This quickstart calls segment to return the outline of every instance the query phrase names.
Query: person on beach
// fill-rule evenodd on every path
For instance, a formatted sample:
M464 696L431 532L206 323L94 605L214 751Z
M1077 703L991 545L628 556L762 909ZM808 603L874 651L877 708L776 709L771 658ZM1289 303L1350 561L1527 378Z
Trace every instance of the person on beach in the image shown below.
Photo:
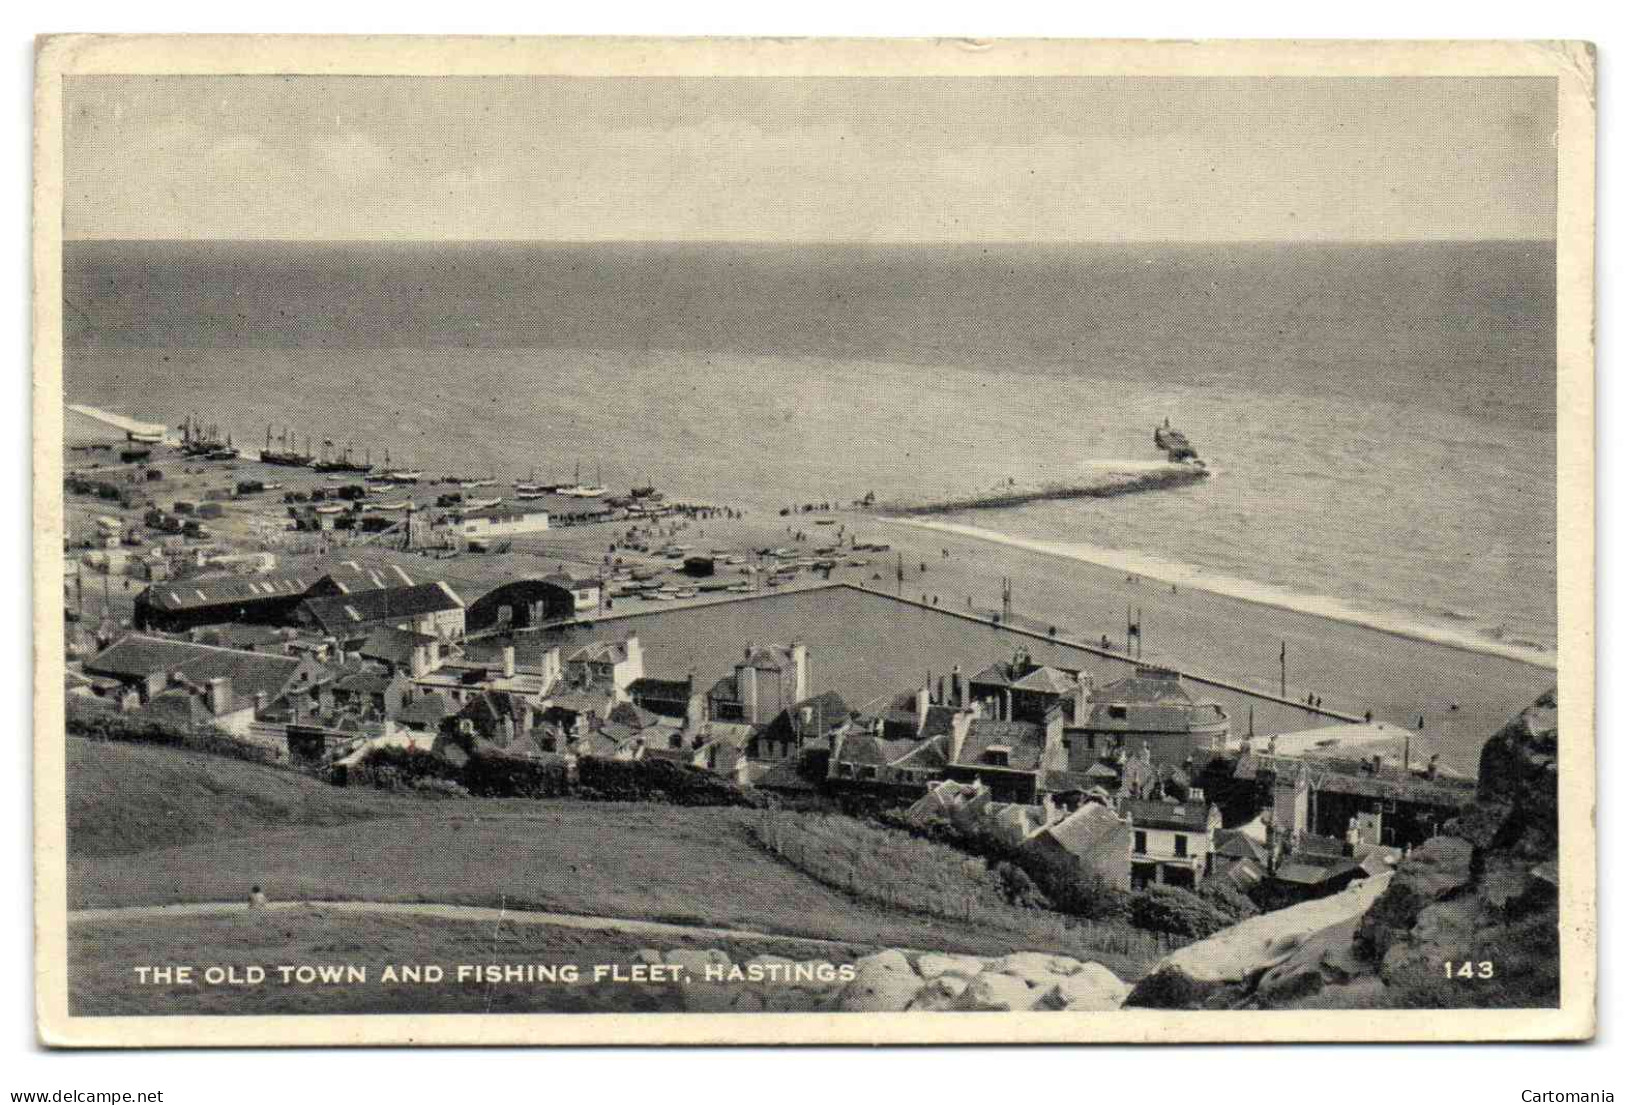
M262 889L259 885L254 885L251 889L248 901L249 909L264 909L267 905L267 899Z

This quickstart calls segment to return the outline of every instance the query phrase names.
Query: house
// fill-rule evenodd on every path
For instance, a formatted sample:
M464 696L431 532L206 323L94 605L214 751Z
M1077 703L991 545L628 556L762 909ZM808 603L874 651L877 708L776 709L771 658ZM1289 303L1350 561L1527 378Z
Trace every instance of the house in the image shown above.
M946 777L964 782L979 782L988 787L997 802L1033 803L1043 795L1045 775L1067 768L1067 752L1063 743L1064 711L1056 704L1042 724L1023 720L1001 720L969 714L952 736L952 757L945 769Z
M83 663L84 674L115 680L144 701L181 682L197 687L208 687L213 679L229 679L233 702L246 702L258 709L285 696L314 693L327 677L322 666L308 659L233 649L130 633Z
M604 687L613 688L618 699L626 694L631 685L644 677L643 651L638 637L635 633L622 640L593 642L572 652L565 661L564 672L565 682L572 687Z
M754 725L763 723L777 714L808 698L808 656L805 644L795 641L788 645L746 646L742 659L735 664L733 673L714 684L707 696L707 716L720 721L741 721Z
M389 672L417 678L437 669L442 663L441 639L434 636L392 626L379 626L369 633L357 651L362 658L382 664Z
M464 658L444 659L432 670L414 677L414 685L419 691L440 693L459 707L474 695L484 690L502 691L522 695L539 704L558 689L564 675L560 651L556 646L529 656L524 664L519 663L514 645L504 645L498 658L486 660Z
M361 719L381 719L394 717L404 701L408 685L404 677L366 668L348 667L335 669L333 681L323 690L320 700L322 708L352 714Z
M1025 841L1022 847L1072 866L1080 872L1096 876L1109 886L1127 892L1131 883L1132 824L1129 818L1120 816L1107 805L1097 802L1087 802L1062 820L1043 826Z
M174 683L147 698L134 712L134 717L190 732L208 728L217 729L241 738L247 737L256 718L254 699L234 693L231 676L215 676L200 686L178 676Z
M1089 674L1037 664L1026 649L1018 649L1010 661L994 663L971 677L967 685L968 702L954 702L959 705L980 704L984 715L993 720L1042 723L1057 706L1062 707L1069 722L1082 716L1093 685ZM952 682L958 684L957 668Z
M444 518L444 525L465 538L475 539L522 535L547 531L549 527L549 513L544 509L520 503L498 504L489 507L452 512Z
M448 641L461 639L465 631L465 604L455 591L445 582L431 582L408 586L379 588L346 595L308 598L298 605L295 616L301 624L348 644L363 642L373 629L386 626L406 629Z
M931 785L941 780L948 765L950 751L948 738L941 737L925 742L912 739L887 739L879 732L854 728L837 733L829 759L827 777L831 783L846 788L912 796L924 794Z
M1136 889L1152 883L1166 884L1195 889L1211 872L1216 833L1222 823L1218 807L1196 800L1180 803L1139 799L1123 799L1119 810L1132 822L1131 878Z
M1385 764L1379 756L1360 761L1318 760L1302 761L1307 783L1310 830L1342 840L1352 822L1358 823L1363 816L1376 815L1375 830L1380 839L1371 843L1400 848L1417 845L1438 834L1446 822L1458 815L1476 796L1476 780L1438 773L1419 775L1400 764Z
M404 700L396 711L394 720L398 729L427 738L431 741L440 728L445 718L456 712L456 708L442 695L433 691L414 693Z
M458 712L443 719L441 725L442 733L454 733L463 737L474 737L499 749L504 749L531 732L538 720L535 706L521 696L492 691L483 691L470 699Z
M1179 672L1151 665L1137 665L1134 674L1099 689L1089 697L1087 712L1068 735L1074 756L1097 755L1115 748L1132 753L1146 746L1156 763L1182 764L1188 759L1206 759L1225 750L1230 730L1229 718L1217 702L1195 699L1184 686Z
M815 747L828 749L831 733L850 722L851 711L840 695L834 692L826 692L806 699L779 713L768 723L755 730L749 748L751 758L764 761L798 761L803 753Z
M665 717L697 721L704 720L705 698L695 690L695 675L691 672L681 680L662 679L646 676L632 681L626 689L631 702L640 708Z

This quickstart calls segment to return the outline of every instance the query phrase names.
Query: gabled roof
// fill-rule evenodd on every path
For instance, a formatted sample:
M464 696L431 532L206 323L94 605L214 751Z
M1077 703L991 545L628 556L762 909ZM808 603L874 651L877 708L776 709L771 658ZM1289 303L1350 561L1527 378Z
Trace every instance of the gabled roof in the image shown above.
M1073 693L1077 686L1076 680L1069 677L1059 670L1046 666L1042 666L1022 677L1012 684L1014 689L1037 692L1053 695L1061 695Z
M352 633L357 629L398 618L406 619L464 608L464 602L448 584L437 581L406 587L382 588L349 595L311 598L304 602L302 609L323 629L336 635Z
M353 694L374 695L383 693L394 683L391 677L378 671L349 669L339 675L333 685L335 690Z
M985 753L994 749L1006 750L1008 763L1002 766L1017 770L1034 771L1038 770L1044 747L1045 733L1043 728L1035 723L1023 721L999 721L983 718L975 718L970 722L965 740L955 764L960 766L977 767L995 766L988 763Z
M436 691L418 695L401 707L397 714L397 720L405 724L432 727L437 726L445 717L454 712L448 700Z
M87 674L113 677L126 681L143 681L154 674L179 672L191 683L203 685L213 678L226 677L232 679L233 694L251 699L260 692L273 700L309 666L302 659L273 653L250 652L130 633L99 654L84 661L84 670Z
M687 699L693 692L693 682L692 677L681 679L664 679L648 677L642 677L632 681L628 687L628 693L635 698L642 697L664 700Z
M1216 702L1195 700L1184 687L1177 673L1160 668L1140 667L1133 675L1106 685L1092 694L1086 724L1090 729L1109 730L1179 732L1192 727L1218 724L1227 720L1223 709ZM1114 710L1127 716L1113 717Z
M1304 886L1316 886L1353 871L1361 870L1352 859L1339 859L1333 862L1330 857L1326 857L1327 862L1307 862L1300 856L1277 867L1272 876L1278 881Z
M583 646L570 654L567 663L603 663L618 664L623 662L629 657L628 640L593 642Z
M1220 829L1215 834L1216 854L1237 860L1246 859L1262 864L1266 863L1268 855L1267 848L1241 831Z
M849 706L837 692L824 692L803 700L780 712L759 731L759 737L769 740L790 740L795 738L798 731L803 740L814 740L826 738L831 730L846 722L851 715ZM807 716L805 723L800 719L804 711Z
M409 664L416 649L435 644L438 638L393 626L379 626L370 632L358 651L363 657L381 660L398 665Z
M1136 828L1151 828L1200 833L1205 832L1208 826L1210 806L1199 803L1172 803L1154 800L1126 799L1121 803L1122 812L1131 818Z
M870 766L891 766L917 750L918 742L906 739L888 740L865 733L850 736L840 745L839 762Z
M624 725L634 730L657 726L667 720L660 715L644 709L630 702L616 704L610 711L607 720Z
M363 591L414 585L414 580L399 564L364 564L353 560L336 563L315 583L329 585L342 594L351 594Z
M1118 816L1107 807L1096 803L1087 803L1061 821L1043 828L1036 835L1046 836L1072 855L1085 859L1092 858L1096 853L1128 828L1128 821Z
M141 599L149 606L172 612L218 605L241 605L279 599L291 599L301 597L315 581L312 576L263 577L234 577L217 579L174 581L153 584L142 592Z

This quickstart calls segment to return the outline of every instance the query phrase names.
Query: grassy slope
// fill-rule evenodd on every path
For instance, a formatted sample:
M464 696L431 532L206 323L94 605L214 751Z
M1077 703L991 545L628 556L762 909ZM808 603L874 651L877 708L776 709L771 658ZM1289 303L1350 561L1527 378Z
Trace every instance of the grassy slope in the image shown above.
M635 936L528 925L493 925L407 917L343 917L314 908L299 911L177 918L158 924L99 923L74 929L70 998L74 1015L270 1014L657 1011L668 1007L657 990L638 985L539 983L456 984L454 968L460 964L630 964L634 953L648 942ZM268 982L257 986L132 986L130 965L154 963L267 967ZM366 965L366 984L284 986L274 969L277 964ZM735 941L720 944L736 962L763 953L842 962L846 957L825 948L788 949L779 943ZM441 965L448 979L439 983L399 984L379 979L385 965ZM663 940L662 945L711 948L720 942L707 940Z
M895 945L996 954L1032 948L1068 951L1050 928L933 918L856 899L780 862L750 841L749 810L559 801L436 801L372 792L337 790L287 772L164 749L70 741L70 908L241 899L255 882L279 900L351 899L467 903L752 929L882 946ZM1098 957L1125 977L1137 977L1143 965ZM345 922L344 930L370 928L368 922Z

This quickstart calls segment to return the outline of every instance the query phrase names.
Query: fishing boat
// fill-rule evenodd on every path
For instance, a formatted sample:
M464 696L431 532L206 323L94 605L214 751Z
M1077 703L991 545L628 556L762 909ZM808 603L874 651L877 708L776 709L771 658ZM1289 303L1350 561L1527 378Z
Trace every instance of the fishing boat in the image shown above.
M533 490L525 489L516 489L516 497L521 500L536 500L545 498L548 494L548 491L537 489Z
M369 485L368 489L369 493L387 492L393 490L395 486L394 482L382 481L375 481L369 478Z
M487 509L501 504L503 500L501 496L482 499L475 499L467 500L463 505L465 509L474 510Z
M418 483L423 475L421 471L412 469L393 469L386 472L384 476L397 483Z
M602 496L606 492L606 488L602 486L601 465L599 472L599 483L592 485L583 485L580 481L580 464L578 460L575 471L575 482L571 485L557 489L558 494L571 497L590 498Z
M268 425L267 430L266 444L260 453L259 460L263 463L280 466L299 467L308 467L314 458L306 452L302 453L298 450L296 441L290 445L288 432L286 428L276 439L279 448L272 449L272 427Z
M374 468L369 456L364 462L358 462L353 459L353 449L348 444L342 451L329 456L328 450L335 447L331 440L323 441L323 454L321 459L312 462L310 466L315 471L327 473L351 473L364 474L369 472Z

